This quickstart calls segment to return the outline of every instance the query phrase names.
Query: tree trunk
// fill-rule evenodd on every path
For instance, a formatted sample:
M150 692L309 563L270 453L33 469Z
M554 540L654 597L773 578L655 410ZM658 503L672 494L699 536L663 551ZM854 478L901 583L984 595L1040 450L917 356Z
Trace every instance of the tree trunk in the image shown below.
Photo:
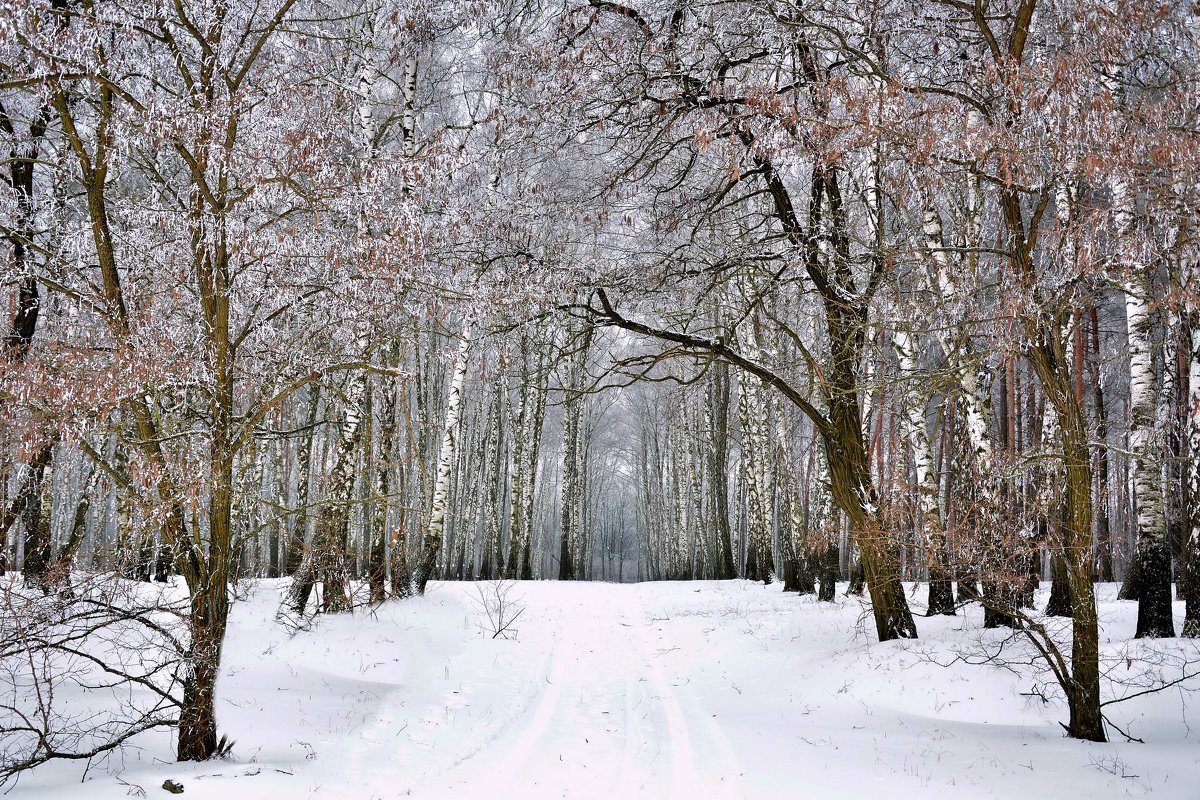
M1065 561L1060 555L1054 553L1051 557L1051 593L1044 613L1048 616L1069 617L1073 615L1070 598L1069 579Z
M539 458L545 412L546 394L547 359L544 344L536 340L532 361L526 363L533 369L529 377L528 393L523 402L522 429L520 435L523 441L523 463L520 470L523 478L519 487L514 479L512 501L515 509L519 504L519 514L513 518L520 521L515 527L516 534L511 536L509 560L512 578L520 580L533 580L532 562L534 523L534 500L538 474Z
M980 373L986 370L986 360L971 359L969 330L956 331L942 327L938 329L938 340L954 374L959 390L958 402L951 407L952 414L961 405L969 454L967 459L968 469L972 464L979 478L974 487L984 526L982 532L984 558L994 561L1000 549L995 541L996 532L990 524L1000 510L995 483L995 455L990 433L991 425L988 391ZM936 267L936 282L940 296L951 303L959 300L960 290L955 281L955 272L965 269L973 273L980 240L979 219L983 211L978 177L968 176L967 196L968 214L966 252L966 264L952 258L944 240L942 221L937 208L926 207L922 230L927 250ZM1010 603L1015 595L1006 585L1012 576L991 576L997 580L986 581L982 594L977 587L979 570L987 565L994 573L998 565L966 564L968 574L959 581L959 600L985 599L985 622L998 623L1011 617L1006 614L996 615L1002 604ZM956 438L953 422L948 427L951 449ZM968 116L974 126L977 122L972 111ZM988 603L989 584L994 590ZM930 592L934 589L932 573Z
M490 474L487 490L487 503L485 511L485 538L480 573L482 578L494 580L499 578L503 566L502 531L503 500L505 484L504 453L503 447L505 423L504 401L505 397L500 381L496 381L491 396L486 452L486 461Z
M375 497L372 512L371 539L368 567L368 584L369 602L376 605L386 600L387 556L387 547L390 537L388 524L392 489L392 477L395 446L394 442L396 430L396 395L395 378L384 376L376 380L373 385L374 395L381 397L379 402L372 401L370 408L371 427L378 429L377 442L373 449L373 488ZM388 368L396 368L395 357L387 361Z
M22 575L27 587L39 589L44 593L49 591L48 573L52 555L51 520L52 474L53 444L45 444L40 447L27 465L27 475L25 479L29 492L22 492L26 499L21 514L21 520L25 535Z
M878 517L878 500L870 480L855 376L865 330L865 319L854 319L843 305L826 300L826 316L831 343L832 364L828 374L827 400L831 430L826 438L826 454L834 500L848 516L852 538L859 548L863 572L880 641L917 637L917 630L908 605L891 539Z
M1182 563L1184 578L1181 583L1185 608L1185 617L1181 635L1190 638L1200 638L1200 322L1193 315L1188 318L1188 368L1189 376L1186 427L1186 453L1187 487L1184 519L1186 527L1182 545Z
M1045 389L1047 399L1055 409L1065 471L1064 514L1061 554L1065 566L1073 611L1071 673L1067 691L1070 710L1068 733L1071 737L1093 741L1106 741L1100 705L1099 647L1098 622L1092 574L1092 490L1089 437L1083 409L1076 402L1061 336L1038 327L1034 320L1027 324L1029 340L1036 343L1026 354Z
M284 575L294 576L300 568L305 555L309 514L308 509L310 483L312 479L311 470L311 455L320 397L318 388L315 384L309 387L309 396L308 409L298 451L296 472L297 498L295 517L292 530L288 540ZM311 587L303 593L306 599ZM304 603L299 603L301 611Z
M818 569L819 589L817 598L819 602L833 602L836 594L836 585L839 575L839 559L837 546L830 543L823 552L819 554L819 565Z
M918 519L928 571L928 592L927 615L956 615L950 574L944 562L946 544L937 504L938 486L926 420L923 393L916 398L908 398L902 421L913 459L917 497ZM901 377L910 381L916 380L918 370L916 339L907 331L898 328L893 335L893 346L897 355Z
M1158 409L1158 393L1155 362L1151 332L1152 315L1145 300L1136 293L1143 287L1127 287L1126 300L1127 323L1129 328L1131 424L1129 435L1133 462L1137 528L1137 585L1138 613L1135 637L1171 637L1175 635L1171 609L1171 557L1167 537L1162 488L1161 442Z
M747 540L745 574L747 580L771 583L774 568L770 543L771 515L770 502L771 492L769 470L771 452L767 430L771 422L769 418L769 406L763 399L761 381L755 376L742 374L739 383L739 415L743 435L741 469L746 488L747 506ZM755 357L761 353L754 330L754 322L751 318L746 325L745 349Z
M1151 308L1152 287L1144 265L1136 263L1127 266L1129 273L1124 285L1130 374L1130 412L1129 447L1133 460L1137 529L1137 558L1139 566L1137 637L1173 637L1175 633L1171 611L1171 559L1163 504L1161 455L1164 447L1159 410L1162 383L1159 376L1165 372L1162 357L1164 344L1158 340L1162 311ZM1131 241L1135 226L1133 200L1128 180L1113 180L1113 205L1123 250L1132 250L1137 244Z
M43 99L38 115L30 124L28 138L18 135L14 120L0 103L0 131L10 139L11 145L5 164L8 168L8 184L15 200L15 221L7 237L10 247L10 258L5 266L6 274L19 279L11 326L3 341L3 360L14 365L23 362L31 349L41 310L40 290L28 244L33 241L37 223L35 205L35 170L39 162L39 153L52 113L51 105ZM17 515L22 518L25 535L25 556L22 573L27 586L47 591L47 571L50 565L51 551L49 512L43 513L43 494L46 473L51 472L54 446L59 436L58 431L46 431L46 440L39 445L26 467L26 476L12 509L7 515L0 536L6 537ZM0 576L4 570L4 543L0 540Z
M192 599L191 629L192 641L185 658L183 676L183 693L177 741L177 761L205 761L217 754L218 744L215 705L217 680L227 619L227 599L206 591Z
M728 366L721 363L713 366L710 379L706 388L710 424L706 428L706 456L709 509L708 517L716 547L715 579L725 580L737 577L730 533L728 499L728 430L730 379Z
M1097 450L1097 502L1096 506L1097 524L1097 578L1103 582L1113 582L1112 546L1109 516L1109 460L1107 411L1105 405L1105 395L1101 373L1100 332L1097 307L1093 305L1090 309L1092 356L1093 403L1095 407L1097 420L1097 440L1102 444Z
M559 566L559 580L575 580L582 565L585 532L584 527L586 497L584 489L587 465L584 421L587 375L587 363L592 337L592 326L586 323L582 330L576 331L569 327L566 332L567 359L563 406L563 440Z
M418 595L423 595L436 563L438 553L443 543L452 468L456 458L459 436L459 425L462 409L462 398L467 367L467 360L470 344L471 318L467 317L455 361L447 401L446 412L432 496L429 523L413 573L413 588Z

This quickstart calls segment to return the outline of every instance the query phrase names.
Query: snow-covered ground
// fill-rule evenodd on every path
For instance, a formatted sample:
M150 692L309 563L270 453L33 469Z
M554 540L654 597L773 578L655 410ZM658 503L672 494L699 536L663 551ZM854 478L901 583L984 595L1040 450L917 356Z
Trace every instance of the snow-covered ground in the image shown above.
M1183 800L1200 799L1200 696L1174 688L1105 709L1125 732L1144 741L1091 744L1063 738L1066 707L1042 671L1027 664L1027 647L1006 647L1002 663L978 664L1006 634L981 630L979 608L967 608L954 618L919 619L920 641L878 644L861 601L840 594L834 605L741 581L623 585L544 582L515 584L510 595L523 609L511 638L494 638L480 594L493 584L432 584L428 596L349 616L321 618L313 629L291 636L274 619L282 583L263 582L235 609L219 691L220 729L236 742L231 760L194 764L172 764L170 732L144 734L133 746L97 764L49 763L9 786L8 798L166 797L164 779L179 781L189 798L529 798L922 798L1150 797ZM1115 586L1099 586L1109 696L1134 693L1152 660L1169 680L1183 657L1199 658L1195 642L1128 643L1137 605L1113 600Z

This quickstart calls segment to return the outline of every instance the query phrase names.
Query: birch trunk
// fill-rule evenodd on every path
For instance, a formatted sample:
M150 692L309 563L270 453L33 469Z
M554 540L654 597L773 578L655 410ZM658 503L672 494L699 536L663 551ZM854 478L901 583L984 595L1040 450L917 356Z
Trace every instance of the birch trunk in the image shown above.
M1138 615L1135 637L1173 637L1175 633L1171 610L1171 556L1167 540L1162 487L1162 452L1164 444L1158 410L1163 383L1158 379L1162 371L1161 345L1154 335L1160 314L1150 307L1151 285L1145 267L1139 263L1129 264L1124 282L1130 381L1130 414L1129 449L1131 453L1136 511L1138 575ZM1113 182L1113 204L1122 248L1129 257L1137 252L1134 231L1133 199L1127 181L1120 179Z
M761 380L755 376L743 374L740 381L739 411L743 433L742 468L747 491L747 544L745 576L748 580L760 580L766 584L771 582L774 569L771 542L772 515L771 510L772 484L770 429L770 406L765 399ZM755 328L757 323L750 318L741 334L746 352L756 359L761 359L762 351Z
M447 401L446 412L432 493L428 527L425 534L418 562L415 566L412 579L415 592L422 596L436 563L439 551L442 547L445 528L452 467L456 461L464 383L467 371L471 329L471 319L468 315L454 363Z
M503 444L505 423L504 394L501 388L501 382L497 379L491 395L486 458L490 471L487 492L487 505L485 525L485 542L480 573L484 579L498 579L503 566L502 531L503 502L505 485L504 454Z
M961 391L961 403L971 462L976 478L973 484L977 502L975 513L983 558L988 564L969 565L969 571L983 567L985 572L982 599L985 605L985 626L1014 625L1011 611L1019 602L1019 571L1011 566L1011 543L1001 542L1000 504L996 484L997 466L991 430L990 387L986 378L991 375L984 362L975 363L970 353L969 333L961 331L956 334L943 328L938 338ZM960 302L959 291L952 274L953 264L946 250L940 214L932 207L926 210L923 229L927 248L936 267L936 282L942 297L949 302ZM973 205L979 201L970 199L972 220L979 210ZM972 192L979 190L975 180L971 179ZM969 220L967 237L978 235L972 233ZM976 248L968 247L968 252L974 253Z
M945 563L946 544L938 507L938 480L927 426L924 402L919 395L906 401L901 416L903 428L912 454L918 503L918 517L929 573L927 615L955 615L955 608L951 578ZM907 330L897 329L893 336L893 346L896 352L901 376L911 382L918 376L917 341Z
M1194 315L1189 319L1188 340L1190 344L1188 363L1189 379L1186 423L1187 459L1186 463L1188 482L1186 524L1182 546L1182 557L1186 580L1183 584L1185 607L1185 617L1181 635L1190 638L1200 638L1200 324Z
M1091 360L1093 388L1093 404L1096 410L1097 422L1097 438L1101 445L1097 450L1096 480L1097 484L1096 510L1097 524L1097 580L1104 582L1113 582L1112 546L1109 507L1109 485L1110 475L1108 437L1108 420L1103 379L1101 373L1102 368L1100 342L1100 330L1097 307L1093 305L1089 311L1091 330Z
M368 572L369 600L375 605L386 599L387 551L392 538L390 529L396 430L396 379L389 376L384 376L376 379L373 387L378 400L372 403L372 420L377 422L377 443L373 449L373 519ZM390 358L387 363L389 367L396 368L395 358Z
M351 610L350 573L347 556L350 510L353 503L359 452L365 427L363 409L366 396L366 372L356 371L349 376L344 393L344 407L327 460L327 478L323 499L318 509L311 553L313 558L315 576L322 584L322 612L339 613Z
M951 331L941 328L939 332L939 342L961 389L965 416L965 425L972 456L982 476L993 476L995 466L994 446L991 439L990 400L986 382L982 379L981 370L987 375L985 365L973 363L968 344L962 338L956 339ZM954 303L959 300L959 291L952 274L958 265L953 265L946 251L940 214L930 207L925 214L924 230L926 245L937 268L936 280L941 297ZM980 483L984 503L995 503L995 489L986 479Z
M584 420L587 361L592 337L592 329L589 324L581 332L567 331L567 346L572 349L568 357L563 408L564 430L561 497L561 533L559 553L559 580L574 580L581 576L584 546L584 522L586 455Z
M534 481L533 470L529 453L533 446L532 439L533 419L537 402L535 395L536 369L531 366L530 344L528 338L523 336L521 343L523 369L521 386L518 391L519 399L511 425L514 432L510 483L511 489L509 523L509 543L504 575L508 579L521 579L523 571L523 559L527 557L529 543L526 535L528 514L525 501L526 487Z
M284 575L295 576L302 566L305 553L309 515L308 510L310 487L312 481L311 456L320 398L319 389L314 385L309 388L308 407L303 426L296 461L296 508L288 541ZM292 604L301 614L306 604L311 586L311 580L303 594L293 591ZM302 588L303 577L293 583L293 589Z

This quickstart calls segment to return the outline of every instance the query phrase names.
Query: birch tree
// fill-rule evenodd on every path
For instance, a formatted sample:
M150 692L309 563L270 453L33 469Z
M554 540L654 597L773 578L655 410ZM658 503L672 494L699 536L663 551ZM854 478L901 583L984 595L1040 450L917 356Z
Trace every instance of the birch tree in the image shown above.
M901 414L913 462L917 497L918 523L923 536L926 558L929 564L928 614L954 614L954 598L949 574L944 563L946 547L938 505L938 481L933 462L931 442L926 421L926 411L923 397L919 392L916 398L909 400ZM916 338L909 332L901 328L892 334L901 377L910 379L919 373Z
M584 577L587 528L587 431L585 425L587 366L593 331L585 324L582 330L577 332L567 328L566 378L564 382L562 479L561 500L561 530L559 554L559 580L571 580Z
M418 560L413 569L413 587L417 594L423 594L434 569L439 552L443 546L452 468L458 454L460 423L463 407L463 389L467 371L471 334L471 317L468 316L454 360L446 403L445 421L443 427L432 494L428 528L422 541Z
M1162 330L1162 310L1152 308L1152 267L1140 258L1142 242L1136 231L1133 188L1126 177L1117 177L1112 186L1114 220L1117 230L1122 286L1125 296L1125 314L1128 340L1130 411L1129 445L1133 458L1137 535L1137 596L1139 607L1136 636L1174 637L1174 627L1171 610L1171 556L1166 537L1166 520L1164 512L1162 452L1166 443L1163 428L1168 416L1158 413L1165 393ZM1119 95L1119 85L1109 82L1109 90Z

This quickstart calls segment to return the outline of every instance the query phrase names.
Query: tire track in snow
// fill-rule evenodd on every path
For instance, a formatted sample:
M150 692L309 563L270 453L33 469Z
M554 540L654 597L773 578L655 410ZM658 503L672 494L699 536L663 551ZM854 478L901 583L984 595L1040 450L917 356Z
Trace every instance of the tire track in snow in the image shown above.
M546 650L538 670L527 678L536 685L514 695L511 715L493 707L486 731L463 729L460 737L443 738L436 749L403 780L415 797L488 797L651 798L739 797L734 790L741 769L725 738L686 686L673 685L662 664L659 643L634 585L579 585L557 595L558 603L537 611L555 619L552 636L528 645ZM389 760L387 752L361 753L364 761Z
M672 684L665 674L659 657L658 643L651 639L651 622L638 598L636 586L630 586L628 593L623 595L624 613L636 637L640 660L645 665L646 675L665 720L667 733L670 739L671 777L669 797L692 798L699 796L718 798L738 798L744 796L736 789L742 769L725 735L705 712L697 699L687 690Z
M472 763L463 765L476 776L468 784L471 796L521 796L535 789L538 796L587 797L638 797L643 773L639 760L649 738L643 724L649 699L640 693L628 673L629 661L622 657L624 635L608 604L587 604L588 597L580 597L575 603L557 609L562 613L551 646L550 667L535 709L521 719L512 737L500 736Z
M455 772L456 768L486 752L491 745L521 723L541 701L541 691L531 686L511 696L512 703L503 708L475 702L472 690L491 688L475 679L455 684L440 684L438 692L415 697L407 684L396 684L385 695L372 720L356 732L354 745L346 753L344 774L347 784L361 783L365 786L395 782L402 793L421 797L426 787ZM556 648L534 660L528 683L544 685L553 666ZM464 725L467 734L447 741L446 728L462 730ZM437 673L437 666L425 655L424 672ZM426 689L439 683L418 677L417 683ZM425 650L428 642L422 642L417 648Z

